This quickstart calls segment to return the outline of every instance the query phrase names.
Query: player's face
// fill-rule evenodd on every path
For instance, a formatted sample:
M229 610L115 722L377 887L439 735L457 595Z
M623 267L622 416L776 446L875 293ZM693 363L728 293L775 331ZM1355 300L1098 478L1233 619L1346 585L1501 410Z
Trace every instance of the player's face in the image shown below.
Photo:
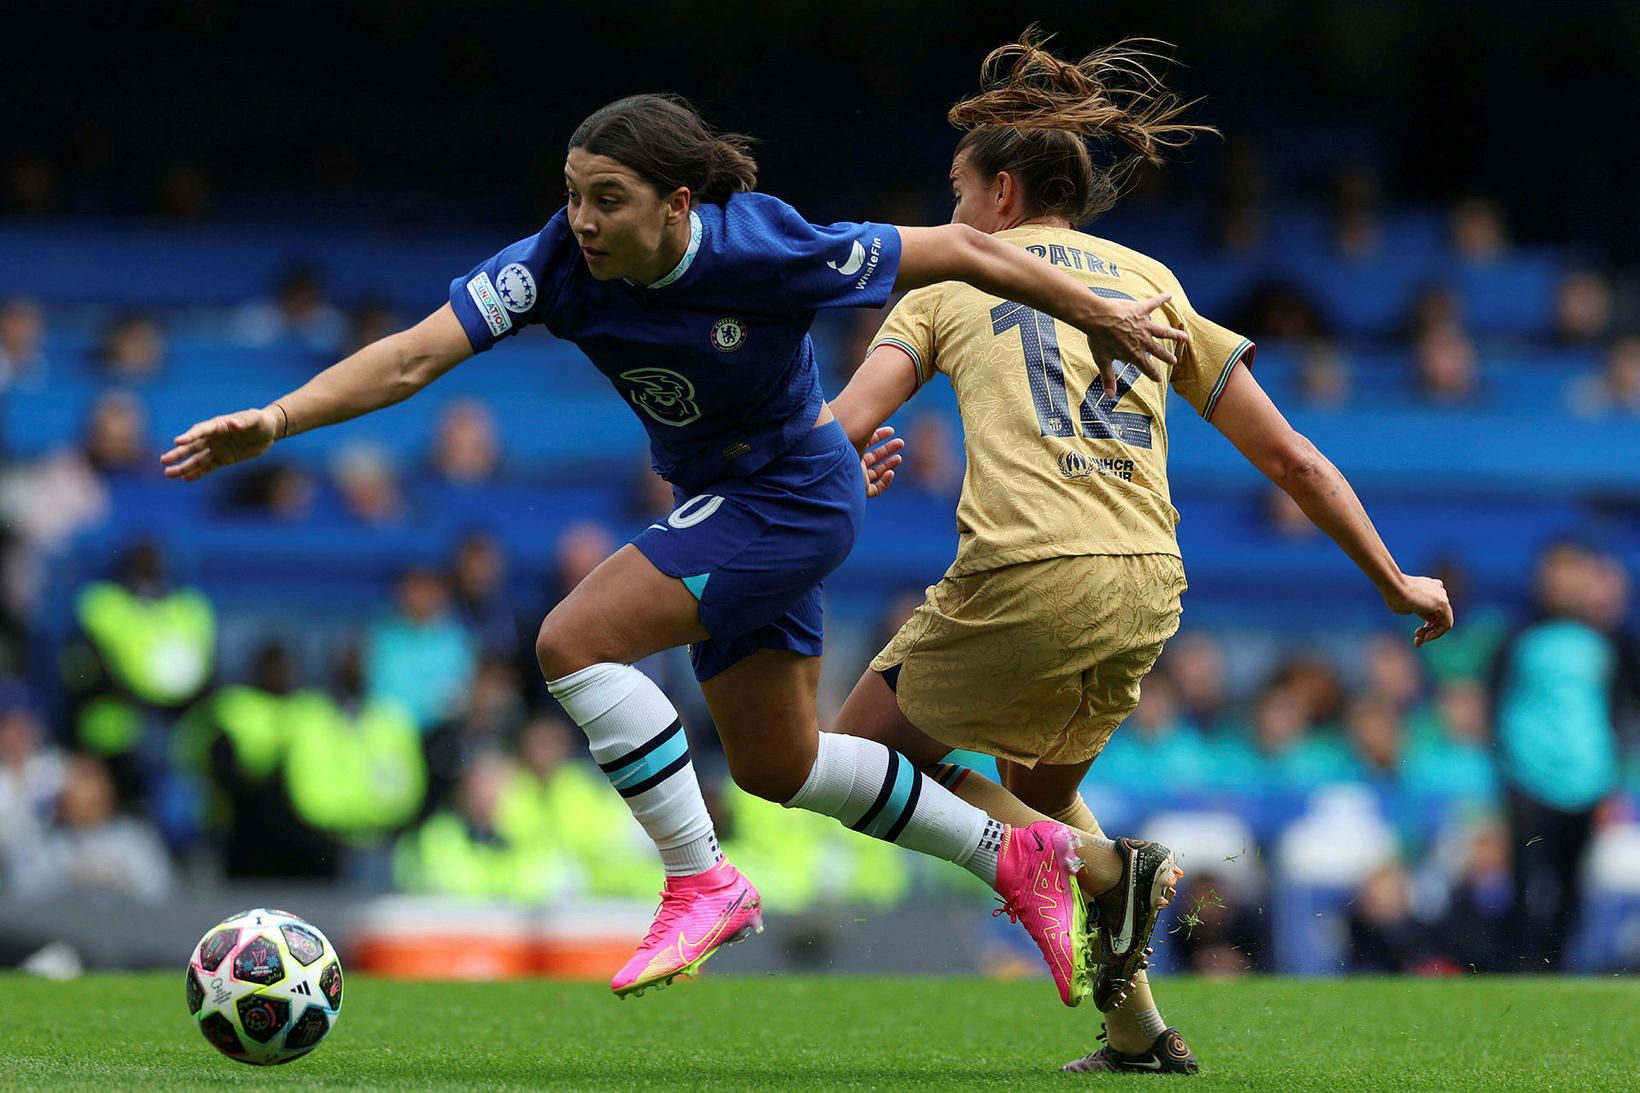
M624 277L638 284L648 284L667 274L680 255L671 254L680 219L687 220L688 190L664 197L622 162L578 148L570 150L565 165L568 220L592 275L604 282Z
M973 165L967 152L958 152L953 161L949 178L955 202L951 222L964 224L986 233L993 233L1008 226L1001 218L999 203L997 199L1000 186L997 178L985 179Z

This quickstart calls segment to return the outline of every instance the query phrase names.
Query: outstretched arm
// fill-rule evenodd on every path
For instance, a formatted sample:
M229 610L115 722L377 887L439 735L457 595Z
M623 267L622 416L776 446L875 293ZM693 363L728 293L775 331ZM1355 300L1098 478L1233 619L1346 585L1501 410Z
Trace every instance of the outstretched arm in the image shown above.
M196 424L175 439L174 447L160 456L167 476L192 481L224 465L248 460L266 452L276 439L354 418L404 400L471 355L473 347L449 303L413 327L376 341L315 376L309 383L260 409L249 409L223 415Z
M1437 639L1453 627L1453 611L1441 581L1403 573L1381 539L1359 499L1343 475L1310 441L1295 431L1265 393L1245 365L1237 363L1213 414L1213 423L1249 461L1292 498L1310 520L1336 543L1376 586L1388 607L1397 614L1418 614L1424 621L1413 636L1416 646Z
M958 223L932 228L900 227L902 254L894 289L905 290L945 281L963 281L983 291L1034 308L1071 325L1086 334L1108 393L1116 393L1115 361L1133 362L1151 379L1163 378L1152 357L1177 364L1168 341L1184 342L1187 334L1149 317L1172 298L1167 293L1142 301L1113 300L1100 297L1065 273L1036 258L1020 248Z

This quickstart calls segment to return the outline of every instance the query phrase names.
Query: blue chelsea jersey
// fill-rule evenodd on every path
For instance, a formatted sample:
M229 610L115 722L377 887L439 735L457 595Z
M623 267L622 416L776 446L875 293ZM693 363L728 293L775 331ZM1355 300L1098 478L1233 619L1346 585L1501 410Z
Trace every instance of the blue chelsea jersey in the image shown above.
M750 475L805 437L819 413L822 397L809 329L818 308L884 305L898 273L901 242L896 227L873 223L810 224L788 205L769 195L736 192L725 205L701 204L690 212L691 238L684 256L668 275L648 286L592 278L562 209L537 234L513 244L451 284L449 299L476 353L535 322L578 346L629 403L648 431L657 472L691 494L718 478Z

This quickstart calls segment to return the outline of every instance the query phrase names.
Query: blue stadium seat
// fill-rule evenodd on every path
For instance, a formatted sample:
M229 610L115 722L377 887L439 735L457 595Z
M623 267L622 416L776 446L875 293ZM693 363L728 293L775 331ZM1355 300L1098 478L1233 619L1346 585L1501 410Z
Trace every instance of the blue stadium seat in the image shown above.
M1273 886L1270 905L1272 921L1273 958L1276 970L1282 974L1304 976L1338 975L1345 970L1348 935L1347 922L1348 908L1356 896L1353 887L1308 885L1298 882L1283 882Z
M1293 261L1291 267L1300 285L1313 294L1334 329L1344 336L1381 335L1392 333L1405 323L1414 297L1428 275L1425 266L1411 263L1402 255L1388 251L1369 258L1351 260L1320 254Z
M96 303L135 308L234 306L270 295L281 272L298 263L318 268L332 296L346 305L374 298L419 315L437 308L446 298L449 283L512 239L481 240L424 233L408 238L369 232L258 228L160 229L96 223L46 228L14 226L0 229L0 297L24 295L68 303Z
M1544 336L1549 332L1554 311L1556 289L1563 270L1561 262L1550 253L1510 255L1488 263L1460 263L1454 272L1453 281L1458 287L1463 303L1466 321L1477 333L1525 336Z

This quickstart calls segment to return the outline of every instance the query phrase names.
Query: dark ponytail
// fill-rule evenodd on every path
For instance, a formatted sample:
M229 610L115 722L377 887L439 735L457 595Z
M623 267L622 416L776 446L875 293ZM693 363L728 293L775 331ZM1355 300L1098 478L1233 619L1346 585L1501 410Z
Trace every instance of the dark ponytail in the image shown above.
M607 157L626 165L664 197L680 187L688 188L694 202L725 203L732 193L755 190L758 168L749 151L753 139L742 134L713 132L687 100L671 94L640 94L618 100L597 110L577 128L568 146Z
M989 177L1006 170L1018 178L1031 202L1042 211L1064 216L1077 225L1110 208L1141 161L1160 165L1165 151L1185 146L1198 132L1217 132L1210 127L1173 121L1190 106L1165 87L1148 66L1159 57L1143 48L1156 43L1143 39L1128 39L1092 53L1075 63L1059 59L1046 49L1048 42L1033 25L1015 42L992 51L981 64L981 91L954 105L947 116L952 124L968 130L958 144L980 174ZM1096 164L1087 141L1113 137L1125 150L1103 164Z

